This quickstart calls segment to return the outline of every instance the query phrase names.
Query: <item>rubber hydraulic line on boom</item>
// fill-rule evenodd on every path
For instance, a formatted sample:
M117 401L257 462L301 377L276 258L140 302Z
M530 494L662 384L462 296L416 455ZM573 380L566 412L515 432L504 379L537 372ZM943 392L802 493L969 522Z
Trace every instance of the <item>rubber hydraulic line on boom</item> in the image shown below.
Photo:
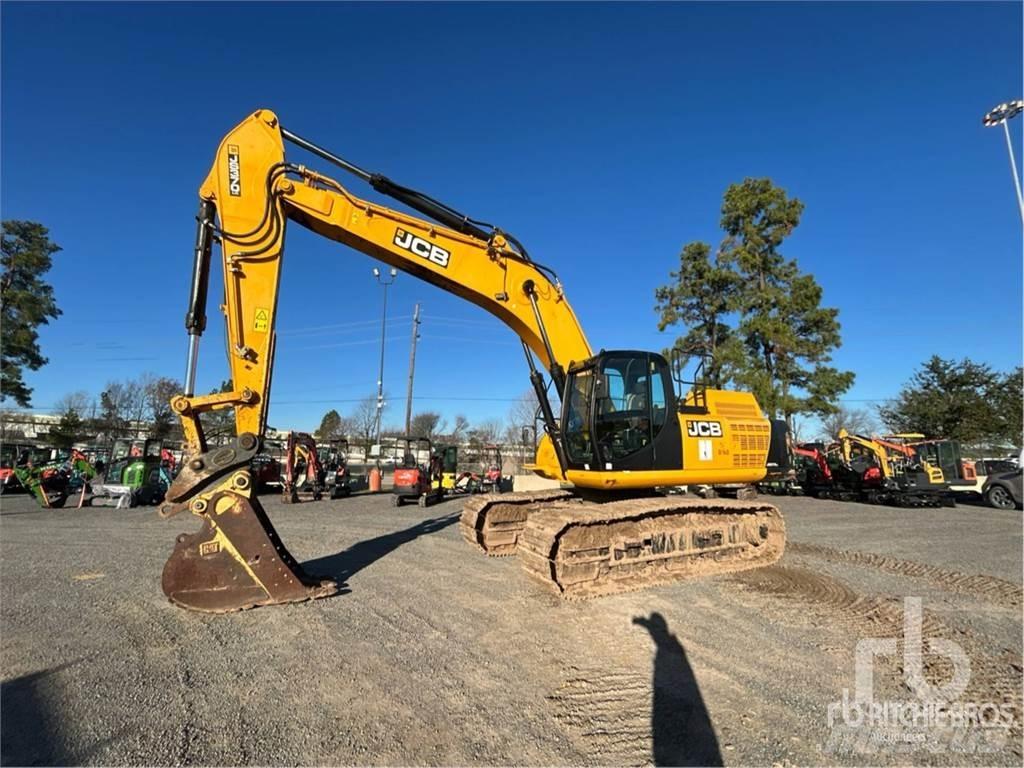
M487 494L466 504L461 521L464 538L489 554L519 554L526 572L568 599L588 597L701 575L755 568L780 558L786 537L781 516L771 505L657 496L658 487L690 484L754 483L765 477L771 441L773 427L751 394L713 390L696 381L687 395L677 395L669 363L658 353L630 350L593 352L553 270L533 261L516 238L432 198L365 170L281 127L274 112L259 110L237 125L221 142L211 171L202 184L187 327L190 339L184 393L171 400L187 440L188 458L168 492L162 515L191 511L204 522L199 533L180 535L163 573L163 589L173 602L191 609L217 612L326 596L338 590L334 580L307 575L282 544L254 494L249 462L259 449L265 431L275 350L278 288L287 221L407 272L477 305L501 320L521 339L546 428L531 470L573 488L530 494ZM204 332L212 243L222 244L224 305L233 391L201 396L194 394L199 336ZM431 218L432 222L356 197L334 179L285 159L285 140L369 183L374 189ZM208 447L202 428L202 413L233 408L237 437L231 446ZM542 370L546 372L562 407L557 417Z

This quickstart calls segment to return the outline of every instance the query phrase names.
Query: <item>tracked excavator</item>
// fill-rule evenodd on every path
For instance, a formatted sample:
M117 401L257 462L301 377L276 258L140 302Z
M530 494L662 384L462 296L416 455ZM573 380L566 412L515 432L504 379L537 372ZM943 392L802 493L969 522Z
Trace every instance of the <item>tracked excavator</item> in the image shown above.
M399 269L490 311L520 338L545 427L531 470L564 485L551 491L478 496L465 505L461 520L463 535L475 547L490 555L519 554L526 572L565 598L585 598L687 578L757 568L781 558L786 532L780 513L767 503L657 495L657 488L700 483L752 483L764 478L769 452L773 429L783 426L766 418L751 393L714 390L697 381L684 394L681 379L661 354L634 350L592 351L554 270L532 259L520 242L507 231L464 215L432 197L365 170L285 128L273 112L261 108L237 125L221 140L211 170L201 186L190 300L185 322L189 340L184 392L170 401L182 424L189 454L160 511L165 517L188 511L202 520L199 532L181 534L163 570L162 589L175 604L198 611L219 612L326 597L339 590L335 581L306 574L282 543L254 493L249 461L259 450L266 426L275 348L279 277L289 221ZM232 392L195 395L199 339L204 330L212 246L220 242ZM285 157L286 142L352 175L426 219L359 198L334 179ZM231 445L208 447L202 428L203 414L233 408L237 436Z
M303 500L319 501L324 495L326 472L320 460L316 441L309 433L293 432L288 433L285 452L285 461L282 476L282 502L287 503L298 503Z

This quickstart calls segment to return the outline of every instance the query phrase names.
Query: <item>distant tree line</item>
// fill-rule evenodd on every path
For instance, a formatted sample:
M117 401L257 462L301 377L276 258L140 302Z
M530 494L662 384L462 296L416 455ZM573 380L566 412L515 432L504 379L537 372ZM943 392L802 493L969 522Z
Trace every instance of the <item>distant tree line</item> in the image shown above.
M439 412L428 410L414 413L410 422L409 436L427 438L437 445L461 445L460 460L468 466L483 460L488 454L488 446L499 445L505 448L504 457L513 461L521 454L532 449L534 444L533 430L537 401L531 389L515 402L504 420L493 416L472 424L464 414L456 414L450 423ZM375 440L376 412L376 395L369 395L357 403L349 413L343 414L336 409L330 409L323 416L314 436L322 442L344 438L353 446L361 447L368 453ZM405 428L389 424L381 429L382 438L405 437Z
M145 374L135 379L111 381L97 397L81 390L64 395L55 404L53 410L60 420L50 427L44 439L56 447L63 449L82 442L107 443L119 437L148 437L171 442L182 439L180 425L169 404L171 397L181 392L181 384L176 380L151 374ZM6 439L25 436L18 424L18 415L10 412L0 413Z
M989 366L966 358L958 360L934 356L920 366L894 399L879 408L879 417L891 431L922 433L929 437L955 439L968 444L987 443L1020 447L1024 428L1024 375L1020 366L1008 372L996 371Z

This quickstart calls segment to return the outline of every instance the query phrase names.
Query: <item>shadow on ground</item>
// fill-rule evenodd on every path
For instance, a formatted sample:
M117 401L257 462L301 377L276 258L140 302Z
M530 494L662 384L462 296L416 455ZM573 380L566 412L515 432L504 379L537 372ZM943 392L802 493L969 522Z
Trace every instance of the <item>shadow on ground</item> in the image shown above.
M652 725L653 764L660 766L722 766L723 762L717 738L695 677L684 650L676 637L668 631L667 623L660 613L655 612L649 617L635 617L632 622L648 630L656 646L653 674Z
M0 684L0 766L72 765L86 762L109 743L121 737L121 733L115 734L108 739L100 740L85 750L71 748L63 725L63 717L59 707L62 697L62 688L53 677L66 669L77 665L90 657L84 657L42 671L12 679Z
M360 542L339 553L303 563L302 567L308 574L333 578L340 584L346 583L348 579L373 563L389 554L402 545L425 535L432 534L459 521L459 513L425 520L407 528Z

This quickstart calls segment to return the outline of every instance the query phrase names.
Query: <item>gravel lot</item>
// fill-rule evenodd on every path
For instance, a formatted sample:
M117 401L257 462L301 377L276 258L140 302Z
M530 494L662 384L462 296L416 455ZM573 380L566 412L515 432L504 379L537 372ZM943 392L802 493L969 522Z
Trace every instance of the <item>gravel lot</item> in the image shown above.
M1022 514L970 506L932 510L906 510L780 497L791 543L781 564L760 571L567 604L528 581L514 558L490 559L470 549L458 535L459 499L424 510L412 505L393 510L385 497L363 497L290 506L262 497L284 540L309 571L342 577L345 593L327 600L216 617L187 613L167 603L159 588L160 571L178 532L198 527L191 517L160 520L153 509L40 510L25 496L7 496L0 512L0 632L2 643L2 764L78 764L727 764L1021 764L1020 729L990 729L983 734L994 751L979 754L938 749L935 735L925 744L879 745L863 754L827 723L828 706L854 687L854 649L859 639L902 636L903 596L922 598L924 638L953 640L970 659L971 678L961 700L1014 705L1021 720ZM900 655L877 660L874 675L875 700L915 700L904 679ZM936 686L952 678L952 663L926 652L924 677Z

